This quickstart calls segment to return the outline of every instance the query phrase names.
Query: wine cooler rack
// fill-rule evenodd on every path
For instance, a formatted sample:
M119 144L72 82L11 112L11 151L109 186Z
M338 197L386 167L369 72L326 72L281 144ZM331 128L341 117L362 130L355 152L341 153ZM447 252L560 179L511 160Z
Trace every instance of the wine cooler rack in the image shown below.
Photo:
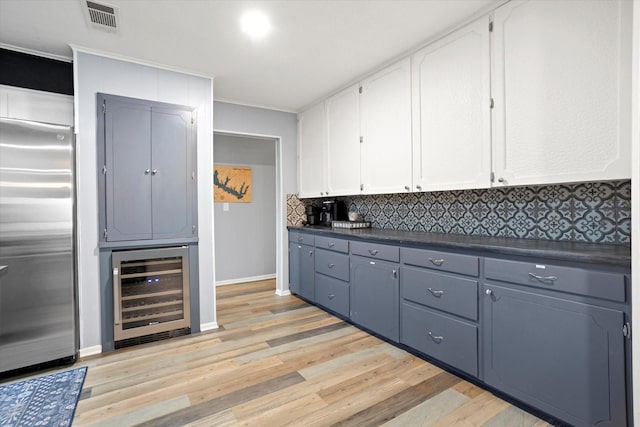
M113 252L112 258L114 293L114 340L118 341L177 329L190 327L189 280L188 247L177 247Z

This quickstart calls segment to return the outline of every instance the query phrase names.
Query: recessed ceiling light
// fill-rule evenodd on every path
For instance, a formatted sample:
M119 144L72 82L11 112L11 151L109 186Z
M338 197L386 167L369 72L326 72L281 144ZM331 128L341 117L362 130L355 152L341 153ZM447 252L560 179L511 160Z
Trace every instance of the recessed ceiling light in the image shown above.
M241 19L241 26L244 32L250 36L254 38L260 38L266 35L269 31L271 27L269 20L265 14L256 10L252 10L254 11L249 11L244 14Z

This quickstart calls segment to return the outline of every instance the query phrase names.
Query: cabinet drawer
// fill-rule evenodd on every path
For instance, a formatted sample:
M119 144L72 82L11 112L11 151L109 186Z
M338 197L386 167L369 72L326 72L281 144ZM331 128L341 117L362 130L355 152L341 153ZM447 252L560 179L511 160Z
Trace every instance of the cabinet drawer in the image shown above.
M473 320L478 320L478 284L477 280L412 268L402 267L400 276L401 286L401 294L403 299L457 315Z
M316 249L315 262L315 271L344 281L349 281L349 258L347 254L338 253L322 249Z
M348 240L338 239L330 237L316 236L315 240L315 244L317 248L327 249L340 252L348 253L349 249L349 244Z
M411 305L403 303L402 308L401 342L411 347L454 367L473 375L478 376L477 339L477 327L473 325Z
M289 232L289 241L307 245L314 245L315 236L311 234L306 233L294 232Z
M315 281L316 287L315 291L316 303L346 317L349 317L349 284L320 274L316 274Z
M588 270L579 268L558 266L487 258L485 262L485 277L490 279L571 293L622 302L626 301L625 284L625 276L622 274Z
M479 266L478 257L473 256L456 254L429 250L406 248L401 248L402 263L438 270L451 272L474 276L478 276L479 270Z
M350 244L352 254L373 258L397 262L399 262L399 248L395 246L383 245L375 243L359 242L351 241Z

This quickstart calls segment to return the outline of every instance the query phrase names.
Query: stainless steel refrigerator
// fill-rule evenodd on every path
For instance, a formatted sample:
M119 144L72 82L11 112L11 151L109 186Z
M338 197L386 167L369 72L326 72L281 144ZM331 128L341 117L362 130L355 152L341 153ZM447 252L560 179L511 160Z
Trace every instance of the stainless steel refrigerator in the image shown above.
M70 127L0 117L0 373L48 362L75 360L78 350L74 239L75 210L74 147L72 131Z

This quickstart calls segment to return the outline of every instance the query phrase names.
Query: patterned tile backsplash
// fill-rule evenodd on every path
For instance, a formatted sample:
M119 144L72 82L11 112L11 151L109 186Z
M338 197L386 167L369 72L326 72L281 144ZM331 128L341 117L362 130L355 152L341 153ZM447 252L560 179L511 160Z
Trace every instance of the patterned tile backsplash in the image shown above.
M366 221L371 221L374 228L460 234L524 238L630 245L631 225L631 182L627 180L589 183L551 185L532 187L517 187L454 191L341 197L348 209L362 213ZM287 195L288 225L300 225L304 219L305 205L321 205L321 199L299 199L294 195Z

